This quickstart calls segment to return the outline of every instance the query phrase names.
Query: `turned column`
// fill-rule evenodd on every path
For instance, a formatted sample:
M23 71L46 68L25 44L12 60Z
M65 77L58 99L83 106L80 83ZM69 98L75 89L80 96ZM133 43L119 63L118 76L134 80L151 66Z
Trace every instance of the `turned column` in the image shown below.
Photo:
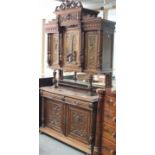
M57 85L57 76L56 78L57 74L56 70L54 70L53 73L53 84L55 88L59 87Z
M102 153L102 113L103 115L102 111L103 107L102 109L104 98L105 92L106 91L102 89L98 89L96 90L98 97L99 95L99 98L97 106L97 110L96 123L96 130L95 139L95 143L93 155L101 155Z
M105 88L111 88L112 86L112 73L105 73Z

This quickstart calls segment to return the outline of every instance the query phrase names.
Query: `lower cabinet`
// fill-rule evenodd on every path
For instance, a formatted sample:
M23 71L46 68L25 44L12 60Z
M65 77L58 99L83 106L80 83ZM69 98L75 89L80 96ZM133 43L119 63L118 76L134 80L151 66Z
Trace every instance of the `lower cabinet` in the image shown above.
M41 116L42 116L41 120L41 124L40 131L46 134L84 152L88 155L116 155L116 93L110 89L104 90L100 89L97 91L98 96L92 96L87 93L80 91L71 90L62 88L46 87L41 87L40 91L42 102Z
M79 94L79 98L77 95L76 97L63 93L66 95L58 94L57 94L51 90L51 92L43 88L40 89L42 100L42 125L40 129L40 131L49 135L76 148L88 154L92 154L93 142L93 140L95 136L94 125L95 127L96 112L95 108L97 104L97 101L98 97L93 97L89 96L89 97L82 98L80 97L84 94ZM61 91L66 91L62 89Z

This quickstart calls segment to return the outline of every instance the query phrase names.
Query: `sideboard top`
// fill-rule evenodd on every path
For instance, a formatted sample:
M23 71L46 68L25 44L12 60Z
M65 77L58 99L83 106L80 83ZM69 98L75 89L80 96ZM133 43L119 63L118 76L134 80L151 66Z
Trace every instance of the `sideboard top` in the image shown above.
M53 86L48 86L46 87L41 87L40 90L49 92L55 94L62 95L66 97L69 97L78 99L91 102L96 102L98 101L98 97L97 95L93 96L92 97L90 93L85 91L79 90L72 88L68 88L64 87L66 88L60 86L57 88L56 88Z

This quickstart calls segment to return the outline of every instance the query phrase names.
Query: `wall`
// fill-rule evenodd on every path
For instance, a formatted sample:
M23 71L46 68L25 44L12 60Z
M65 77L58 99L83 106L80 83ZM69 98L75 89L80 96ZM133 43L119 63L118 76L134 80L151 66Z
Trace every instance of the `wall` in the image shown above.
M42 50L40 54L40 76L51 76L53 74L52 70L48 67L47 60L47 43L46 45L47 39L47 35L42 32L43 30L43 19L46 19L46 23L49 20L54 19L56 17L54 13L53 13L56 7L57 6L61 4L61 3L57 1L47 0L41 0L39 1L40 9L40 33L42 34L41 36L41 40L44 37L45 40L42 40L42 46Z

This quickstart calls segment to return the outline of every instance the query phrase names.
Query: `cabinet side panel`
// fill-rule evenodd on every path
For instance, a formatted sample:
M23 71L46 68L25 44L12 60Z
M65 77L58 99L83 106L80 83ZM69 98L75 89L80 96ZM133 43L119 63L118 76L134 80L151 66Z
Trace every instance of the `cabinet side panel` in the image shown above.
M104 72L108 72L112 70L112 64L113 56L112 58L113 52L113 34L105 34L104 32L103 37L103 43L102 50L103 48L102 53L102 71Z

